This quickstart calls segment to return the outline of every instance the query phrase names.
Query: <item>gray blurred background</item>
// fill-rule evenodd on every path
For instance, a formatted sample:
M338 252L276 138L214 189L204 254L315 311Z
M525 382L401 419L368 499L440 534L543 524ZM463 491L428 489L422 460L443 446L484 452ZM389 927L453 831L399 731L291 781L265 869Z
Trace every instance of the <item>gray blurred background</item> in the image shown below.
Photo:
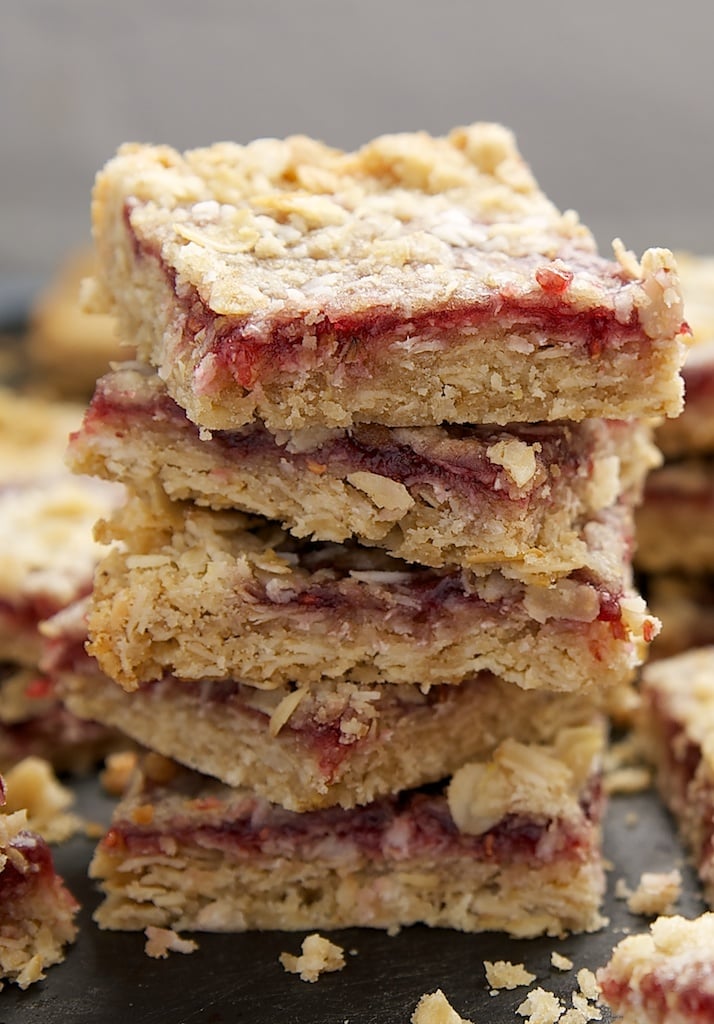
M714 178L714 139L712 133L714 5L697 0L582 3L550 0L495 5L463 0L169 0L95 0L0 0L0 137L2 141L0 204L0 277L5 281L46 276L69 248L89 239L89 198L94 173L123 140L168 142L182 149L227 138L242 142L261 136L306 132L334 145L353 148L378 133L423 128L438 133L475 120L499 120L513 128L542 185L560 207L576 207L606 248L615 234L636 250L655 243L702 253L714 251L711 196Z

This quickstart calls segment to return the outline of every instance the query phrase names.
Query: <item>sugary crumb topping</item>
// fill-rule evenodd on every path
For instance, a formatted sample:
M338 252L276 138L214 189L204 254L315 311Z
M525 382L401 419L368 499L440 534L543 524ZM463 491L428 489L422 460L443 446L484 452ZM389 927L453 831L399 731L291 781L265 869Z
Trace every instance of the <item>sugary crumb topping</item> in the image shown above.
M601 730L593 725L562 730L553 746L525 745L509 739L499 746L490 761L469 763L456 771L446 791L450 812L459 829L464 833L481 834L491 828L506 815L522 813L532 816L572 818L580 815L579 795L602 751L603 739Z
M636 889L627 898L628 909L634 913L652 916L671 914L682 890L682 878L681 873L677 868L667 873L643 873Z
M554 950L551 954L551 963L557 970L566 971L572 969L573 965L573 961Z
M433 993L423 995L420 1000L411 1018L411 1024L472 1024L472 1022L460 1016L453 1008L442 991L438 989Z
M494 989L506 989L510 990L520 986L530 984L534 981L536 976L527 971L523 964L514 964L508 961L498 961L494 962L484 961L484 966L488 983Z
M553 993L538 987L528 993L527 997L518 1007L516 1011L519 1015L526 1018L526 1024L555 1024L563 1014L564 1008L561 1002Z
M173 270L178 294L195 291L216 315L245 318L249 331L264 332L269 321L299 317L308 328L329 318L377 307L414 315L437 304L454 309L461 303L482 303L494 290L519 300L566 295L572 309L608 308L623 325L635 311L649 336L675 336L683 319L674 261L668 250L648 250L639 263L618 243L613 262L599 258L592 236L572 211L561 214L540 190L507 128L480 122L437 139L423 132L381 136L353 153L345 153L301 136L259 140L246 146L224 143L180 154L169 147L126 145L98 177L94 212L100 220L105 206L116 205L115 218L127 216L135 238ZM101 308L100 286L91 300Z
M316 982L322 973L338 971L345 967L344 949L315 932L305 938L302 944L301 955L297 956L286 952L281 953L279 959L283 967L287 972L298 974L303 981L310 982Z
M145 946L146 955L153 958L167 958L170 952L176 952L184 954L190 954L198 949L198 943L193 940L183 939L178 933L171 929L162 928L155 926L148 926L145 930L146 941Z

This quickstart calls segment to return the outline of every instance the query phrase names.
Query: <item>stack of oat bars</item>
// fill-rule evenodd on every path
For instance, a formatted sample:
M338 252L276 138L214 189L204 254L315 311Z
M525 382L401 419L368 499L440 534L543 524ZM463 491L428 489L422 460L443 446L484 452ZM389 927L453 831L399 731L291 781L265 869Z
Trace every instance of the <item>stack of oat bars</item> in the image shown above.
M597 928L602 891L600 758L605 740L602 707L632 677L657 627L631 582L632 511L656 454L643 419L678 413L681 404L682 312L673 257L665 250L648 250L640 263L616 243L614 262L599 257L590 232L542 195L505 128L480 123L441 138L410 133L380 138L350 154L301 137L178 152L165 147L125 146L98 176L93 208L99 268L89 301L115 315L139 359L103 377L69 454L74 469L125 483L131 498L99 531L114 546L97 571L84 653L82 607L55 631L68 703L77 713L117 726L169 760L150 757L120 806L91 866L107 895L96 917L103 927L139 929L151 924L186 929L397 927L413 922L530 935Z

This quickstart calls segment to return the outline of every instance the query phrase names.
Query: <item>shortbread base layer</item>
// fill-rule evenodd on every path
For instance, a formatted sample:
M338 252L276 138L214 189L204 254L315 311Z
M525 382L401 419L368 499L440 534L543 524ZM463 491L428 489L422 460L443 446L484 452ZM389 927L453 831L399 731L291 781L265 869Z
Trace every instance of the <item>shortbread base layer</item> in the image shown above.
M73 436L69 456L75 471L120 481L149 498L158 484L171 500L190 500L217 509L234 508L276 519L296 536L340 542L350 538L384 547L393 555L430 566L503 562L546 573L581 566L587 550L581 534L584 523L624 494L638 501L646 472L660 461L647 424L595 420L564 424L516 424L504 429L480 426L392 429L370 425L344 430L297 431L276 436L257 424L235 432L215 432L207 440L168 396L158 375L135 363L114 371L99 382L81 430Z
M60 678L66 703L74 713L114 727L153 750L233 786L247 786L269 801L299 812L338 804L346 809L394 792L442 779L470 760L487 757L506 736L523 741L548 742L564 727L588 723L594 712L594 702L582 697L523 690L487 674L455 686L439 686L424 694L418 686L364 685L338 683L297 690L289 686L269 693L235 683L184 683L170 678L127 693L92 667L88 658L83 671L64 672Z
M431 685L460 682L484 670L528 689L574 690L614 686L628 680L658 628L629 582L629 513L618 509L587 527L591 568L545 585L524 585L497 572L484 576L427 569L389 558L377 550L347 546L299 544L275 526L259 523L253 527L240 513L218 512L168 502L161 513L136 500L125 507L102 534L122 541L98 566L89 618L89 649L105 673L129 690L169 673L185 680L235 679L267 690L287 683L308 684L327 679Z
M678 824L683 839L692 852L708 905L714 908L714 820L711 813L714 802L714 757L711 745L711 737L714 726L714 647L704 647L648 665L643 673L642 690L646 712L646 729L651 741L660 792Z
M510 797L501 791L482 827L474 823L467 834L454 823L444 792L414 791L351 811L336 809L299 814L271 807L245 790L229 789L203 777L182 775L136 789L117 807L110 830L98 846L90 870L107 896L94 917L101 927L133 930L150 925L204 931L323 929L357 926L394 930L413 923L471 931L500 930L519 937L590 930L600 927L599 907L603 889L603 866L600 852L599 803L592 790L582 792L582 807L573 793L561 802L552 795L549 812L540 804L529 814L527 788L520 803L512 788L520 776L503 775ZM527 749L511 745L517 762Z
M636 565L646 572L659 572L673 570L695 573L714 571L714 460L706 459L668 463L651 473L646 483L643 503L636 511L637 536Z

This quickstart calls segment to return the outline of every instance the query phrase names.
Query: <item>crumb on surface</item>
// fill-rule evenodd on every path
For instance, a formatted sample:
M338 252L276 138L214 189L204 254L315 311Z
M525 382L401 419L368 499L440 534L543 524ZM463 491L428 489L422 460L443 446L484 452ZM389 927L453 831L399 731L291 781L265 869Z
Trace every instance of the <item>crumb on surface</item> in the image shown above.
M557 969L563 971L567 971L573 968L573 961L554 950L551 954L551 965Z
M555 1024L562 1016L564 1008L559 999L551 992L538 987L530 991L525 999L518 1007L516 1011L519 1015L526 1018L526 1024Z
M411 1024L471 1024L471 1022L461 1017L453 1008L448 1001L442 990L438 989L434 992L422 996L411 1018Z
M484 966L487 980L492 989L513 989L522 985L532 984L536 976L527 971L523 964L514 964L508 961L498 961L494 962L484 961Z
M598 983L594 972L586 968L582 968L577 973L577 978L581 993L587 999L594 1000L598 998L600 992Z
M676 868L671 871L658 873L652 872L642 874L637 889L631 892L627 900L628 909L633 913L651 916L667 915L673 913L675 905L681 894L682 888L682 879L681 872Z
M162 928L155 926L148 926L145 930L146 941L145 946L145 952L148 957L166 959L171 951L185 954L190 954L198 949L198 943L193 940L183 939L175 930Z
M342 970L345 966L344 951L341 947L331 942L317 933L313 933L305 938L302 944L301 955L297 956L284 952L280 954L279 960L284 969L290 973L299 974L301 980L308 982L316 982L322 973Z

